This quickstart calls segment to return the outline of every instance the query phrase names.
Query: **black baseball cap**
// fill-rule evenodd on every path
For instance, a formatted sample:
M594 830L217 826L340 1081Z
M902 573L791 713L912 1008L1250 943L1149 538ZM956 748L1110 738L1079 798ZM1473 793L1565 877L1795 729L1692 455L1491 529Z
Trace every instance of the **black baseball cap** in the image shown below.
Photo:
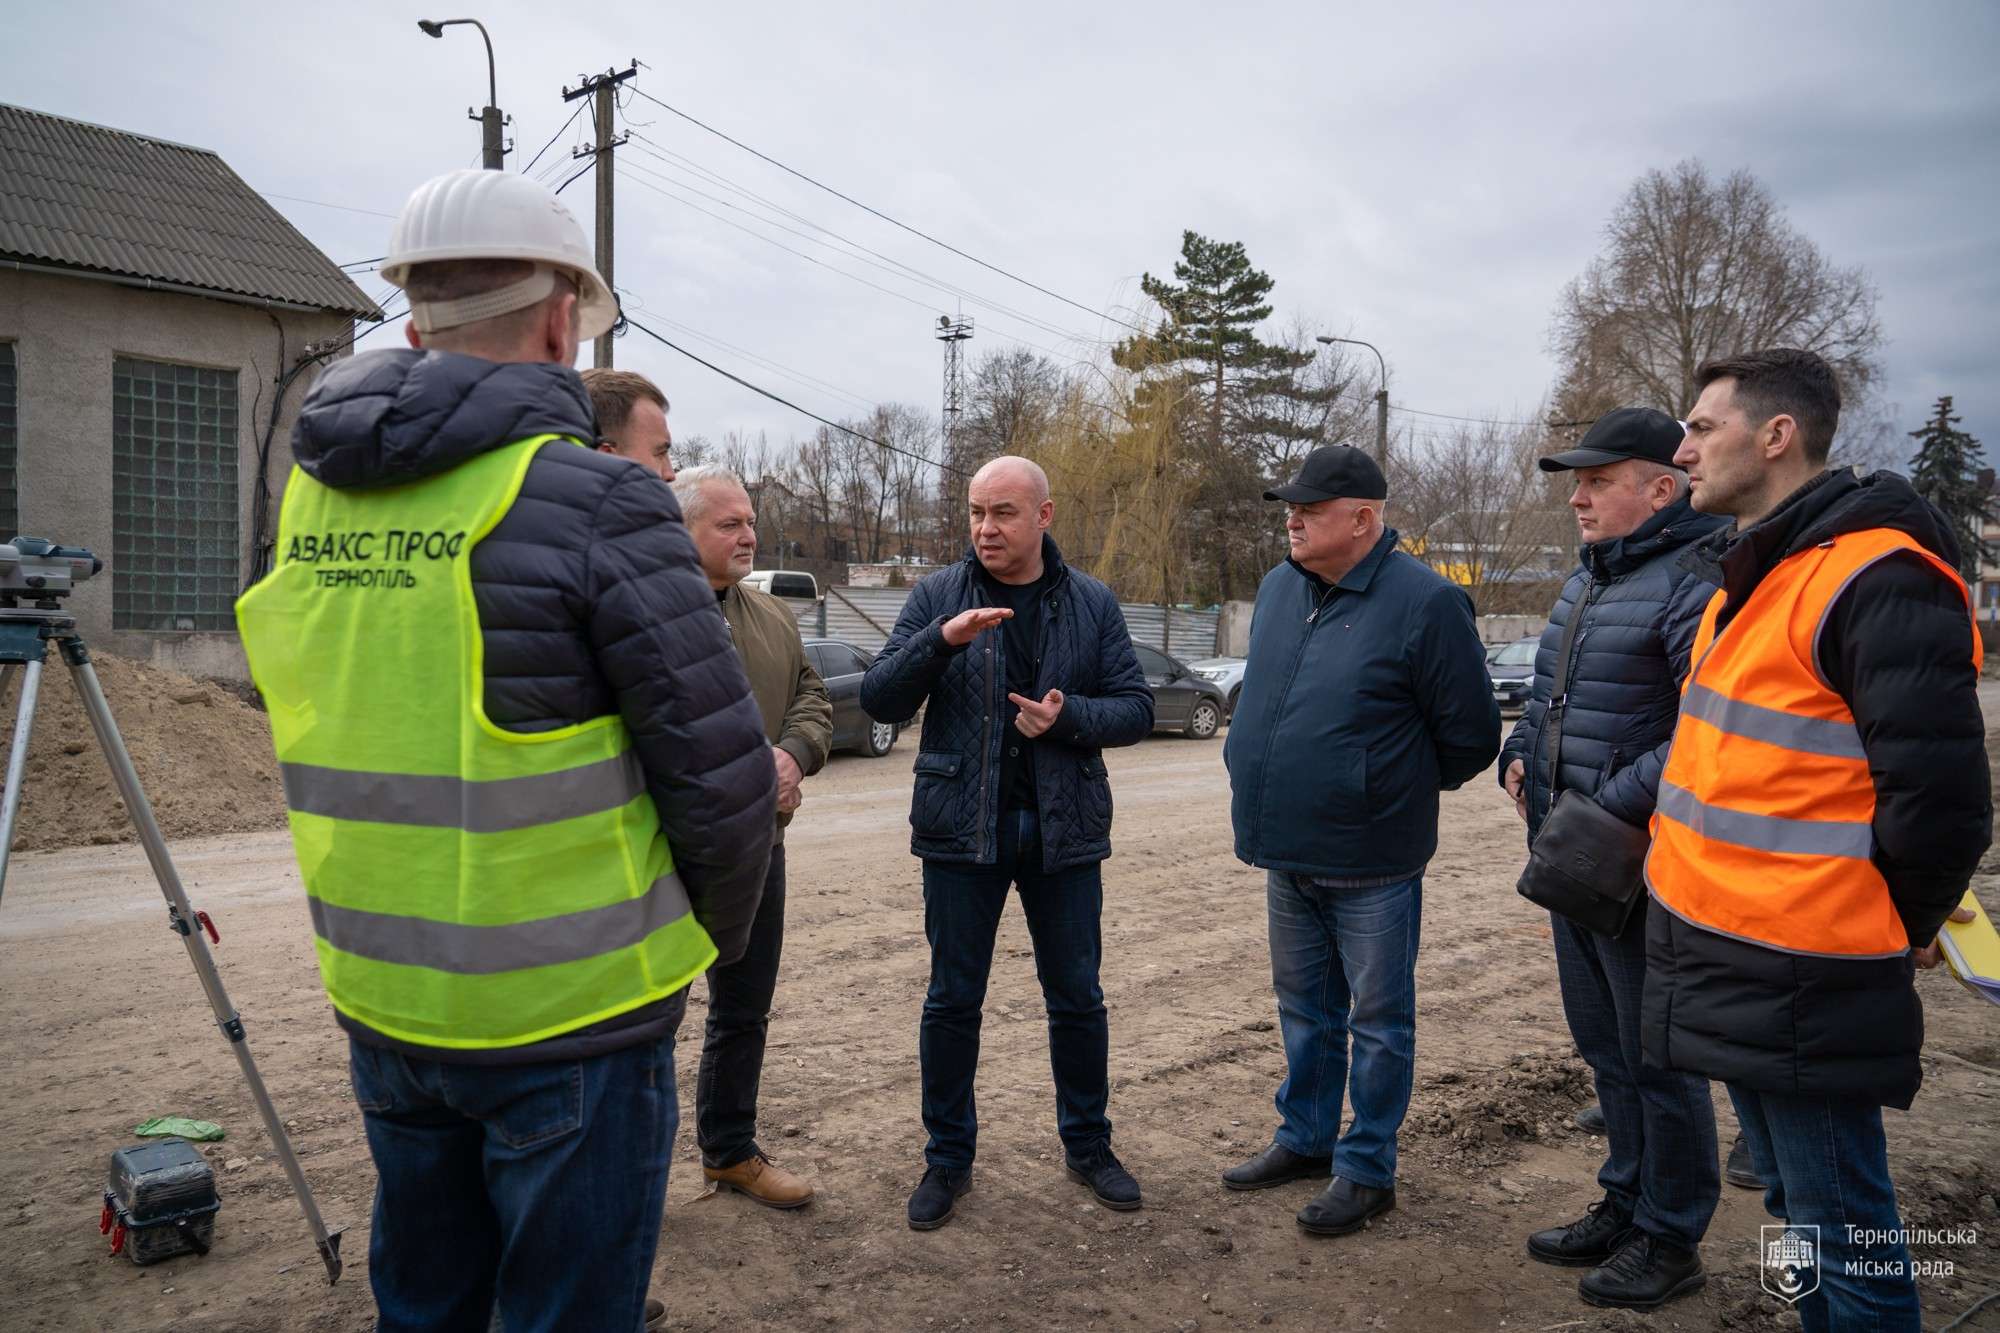
M1335 498L1384 500L1387 490L1384 474L1373 458L1363 451L1349 446L1331 445L1321 447L1308 454L1297 476L1289 483L1264 491L1264 499L1296 504L1307 504Z
M1635 458L1671 466L1685 435L1683 424L1661 410L1629 406L1606 413L1595 422L1577 447L1539 460L1541 471L1552 472L1605 465Z

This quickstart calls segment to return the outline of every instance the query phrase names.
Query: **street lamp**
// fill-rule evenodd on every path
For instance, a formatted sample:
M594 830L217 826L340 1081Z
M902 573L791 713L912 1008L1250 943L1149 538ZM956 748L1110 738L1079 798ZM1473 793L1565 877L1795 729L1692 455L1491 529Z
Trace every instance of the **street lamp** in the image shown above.
M1376 355L1380 369L1380 387L1375 395L1377 411L1376 446L1377 463L1386 470L1387 460L1387 423L1388 397L1386 387L1386 363L1379 350L1367 341L1320 335L1315 340L1322 344L1329 345L1340 343L1365 347Z
M441 21L419 20L417 26L430 37L441 39L445 27L461 24L470 24L478 28L486 46L489 68L489 100L483 111L476 113L468 112L468 118L479 121L482 126L483 168L501 171L505 152L502 135L503 117L497 105L497 86L490 35L477 19L459 18Z

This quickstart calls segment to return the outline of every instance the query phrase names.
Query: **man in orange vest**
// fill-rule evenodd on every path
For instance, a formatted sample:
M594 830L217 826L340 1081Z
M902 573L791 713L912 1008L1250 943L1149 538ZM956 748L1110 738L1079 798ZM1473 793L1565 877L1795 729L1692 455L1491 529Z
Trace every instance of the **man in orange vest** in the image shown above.
M1976 687L1980 654L1956 544L1942 515L1897 475L1825 467L1841 404L1832 368L1812 352L1776 348L1708 363L1697 372L1700 393L1675 462L1688 469L1695 509L1735 517L1736 527L1695 549L1717 562L1717 592L1698 629L1670 755L1660 780L1647 878L1651 893L1642 1037L1646 1061L1725 1082L1766 1194L1766 1209L1816 1250L1818 1282L1798 1302L1805 1329L1920 1329L1920 1312L1888 1168L1881 1106L1909 1107L1920 1084L1921 1011L1911 967L1936 965L1935 940L1991 839L1991 796Z

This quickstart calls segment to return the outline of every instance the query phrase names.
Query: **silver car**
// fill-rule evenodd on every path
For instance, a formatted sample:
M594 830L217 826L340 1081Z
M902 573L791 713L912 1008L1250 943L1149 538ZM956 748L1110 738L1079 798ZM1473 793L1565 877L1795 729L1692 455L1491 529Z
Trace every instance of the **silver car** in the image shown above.
M1232 716L1240 695L1247 661L1243 658L1222 656L1199 660L1189 663L1189 668L1197 677L1215 683L1223 689L1226 701L1226 714Z

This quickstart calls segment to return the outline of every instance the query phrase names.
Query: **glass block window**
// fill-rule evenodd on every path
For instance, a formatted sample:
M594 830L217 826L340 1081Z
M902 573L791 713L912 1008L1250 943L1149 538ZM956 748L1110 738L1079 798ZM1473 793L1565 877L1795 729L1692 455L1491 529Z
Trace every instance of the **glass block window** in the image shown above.
M14 344L0 341L0 543L19 535L18 458L18 375Z
M119 357L114 360L113 407L113 624L118 629L232 631L239 561L238 516L238 373Z

